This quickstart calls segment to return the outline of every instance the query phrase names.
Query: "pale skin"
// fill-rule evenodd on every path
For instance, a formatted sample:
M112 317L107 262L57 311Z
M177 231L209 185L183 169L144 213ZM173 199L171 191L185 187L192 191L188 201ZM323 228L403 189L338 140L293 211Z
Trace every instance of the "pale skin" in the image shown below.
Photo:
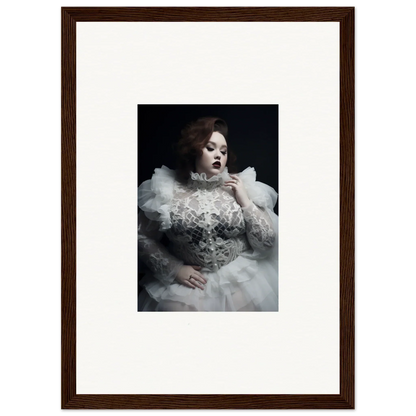
M223 172L228 159L227 150L227 144L226 140L222 134L218 132L214 132L206 145L202 150L201 156L197 158L195 163L196 167L196 172L200 174L205 173L208 178ZM203 285L208 283L200 271L202 267L194 265L183 265L177 274L176 279L179 283L193 289L197 288L204 290ZM249 207L252 203L248 196L243 183L237 175L230 174L231 180L224 182L224 186L228 187L232 190L238 204L243 208ZM219 162L220 166L212 164Z

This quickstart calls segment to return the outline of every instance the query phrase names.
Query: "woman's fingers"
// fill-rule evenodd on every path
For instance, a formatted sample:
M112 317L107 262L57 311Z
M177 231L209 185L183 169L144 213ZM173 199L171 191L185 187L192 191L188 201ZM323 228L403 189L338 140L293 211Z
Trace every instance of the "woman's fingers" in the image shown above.
M207 282L203 275L201 273L195 272L193 275L196 279L197 280L201 281L202 283L206 284Z
M180 270L180 271L176 277L176 280L181 284L185 286L193 289L198 288L204 290L203 284L207 283L206 279L203 276L197 269L201 270L201 266L193 265L184 265ZM188 269L191 268L192 270Z
M225 181L224 184L227 185L238 185L238 181L234 179L233 180Z
M185 282L186 286L191 287L194 289L196 287L200 289L204 290L204 287L200 281L195 278L195 276L193 276L188 279L190 280L185 280Z
M194 285L202 290L204 290L204 288L203 284L198 281L199 280L193 279L192 282Z
M202 277L195 274L193 274L192 277L192 283L206 284L206 280Z
M200 271L201 267L202 266L196 266L192 265L191 267L192 267L197 271L193 272L192 276L198 278L197 280L201 281L202 283L206 284L207 282L202 273L200 273L197 269L197 267Z
M184 285L193 289L195 289L195 287L189 280L185 280L183 283Z

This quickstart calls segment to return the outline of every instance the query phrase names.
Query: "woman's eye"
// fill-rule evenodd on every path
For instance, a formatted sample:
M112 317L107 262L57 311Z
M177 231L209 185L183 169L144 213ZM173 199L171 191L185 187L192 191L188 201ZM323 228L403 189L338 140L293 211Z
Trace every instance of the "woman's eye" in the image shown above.
M208 147L205 148L210 152L214 151L214 148ZM228 153L226 151L221 151L221 152L224 156Z

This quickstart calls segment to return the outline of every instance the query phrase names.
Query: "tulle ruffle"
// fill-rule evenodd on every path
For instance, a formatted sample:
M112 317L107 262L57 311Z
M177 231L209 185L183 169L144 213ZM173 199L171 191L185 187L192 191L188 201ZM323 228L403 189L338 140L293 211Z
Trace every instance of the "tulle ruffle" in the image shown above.
M171 227L170 212L170 206L173 195L175 180L175 171L164 166L157 170L156 168L151 180L144 181L138 188L138 205L148 218L160 222L160 231L165 231ZM254 168L249 167L237 175L242 179L247 192L248 196L257 206L273 210L276 203L278 195L273 188L261 182L256 181L256 172ZM230 179L227 168L220 174L207 178L205 173L200 174L191 172L191 180L195 182L203 182L214 185L217 183L221 184L226 180Z
M138 207L145 213L146 217L152 220L161 222L160 223L159 231L165 231L171 227L170 210L170 206L173 195L175 180L175 172L163 165L160 169L155 169L155 172L151 180L144 181L138 188Z
M278 255L276 238L276 245L267 252L256 252L255 250L244 252L236 259L215 272L205 269L201 270L207 281L205 290L189 288L178 283L166 284L157 280L150 272L144 276L140 282L143 289L139 296L139 310L144 311L278 311ZM138 206L150 220L158 221L160 224L159 231L165 231L171 228L170 210L175 184L175 172L163 165L161 169L156 169L152 179L142 183L138 190ZM263 208L269 213L276 235L278 235L278 219L273 210L277 200L277 193L269 186L256 181L256 173L253 167L249 167L239 174L244 184L250 199L258 206ZM204 181L214 186L222 184L221 180L229 180L228 173L225 169L223 173L207 179L205 174L191 174L191 181Z
M243 182L248 195L251 200L258 206L272 210L276 204L278 196L277 192L271 187L261 182L256 181L256 170L252 167L248 167L238 175Z
M139 298L139 310L144 311L232 311L278 311L277 262L273 258L256 261L241 256L216 272L212 272L202 269L202 273L208 282L203 289L192 289L175 282L167 286L157 280L150 274L144 276L140 283L144 288Z

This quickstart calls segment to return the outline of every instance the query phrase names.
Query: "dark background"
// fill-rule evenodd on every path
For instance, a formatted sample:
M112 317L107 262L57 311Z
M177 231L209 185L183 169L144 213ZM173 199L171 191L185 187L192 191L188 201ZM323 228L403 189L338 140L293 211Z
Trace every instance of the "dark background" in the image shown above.
M172 146L179 138L181 130L190 122L202 117L209 116L220 117L226 121L229 130L228 145L237 156L236 164L240 172L250 166L256 169L257 175L257 180L268 184L278 192L278 105L138 105L138 186L145 180L150 179L155 169L164 165L175 170L175 158ZM277 212L277 204L274 212Z

